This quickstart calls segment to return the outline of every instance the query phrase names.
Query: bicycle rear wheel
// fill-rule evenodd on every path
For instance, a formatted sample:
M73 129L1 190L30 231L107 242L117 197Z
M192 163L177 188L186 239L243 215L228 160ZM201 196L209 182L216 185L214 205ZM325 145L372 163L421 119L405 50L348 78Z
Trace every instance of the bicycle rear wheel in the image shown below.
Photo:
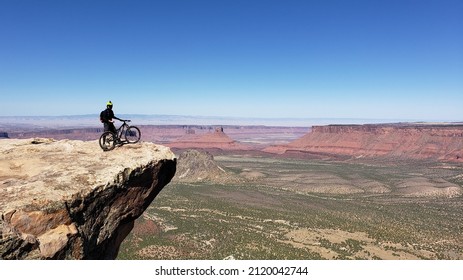
M129 126L125 132L125 138L127 142L133 144L133 143L137 143L140 139L141 135L139 128L138 128L134 126Z
M113 133L109 131L105 132L100 136L99 143L100 147L104 150L102 151L109 151L113 149L114 149L116 141L116 135Z

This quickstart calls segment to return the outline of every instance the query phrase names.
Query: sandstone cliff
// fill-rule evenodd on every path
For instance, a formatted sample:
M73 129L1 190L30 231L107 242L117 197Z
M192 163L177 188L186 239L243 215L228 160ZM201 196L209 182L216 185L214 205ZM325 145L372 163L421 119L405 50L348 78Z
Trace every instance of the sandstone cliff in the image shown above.
M314 126L311 132L296 140L286 145L269 147L264 151L275 153L302 153L327 156L333 155L355 157L384 157L398 159L427 159L449 161L463 162L463 125L457 124L415 124L405 123L401 124L361 125L340 125Z
M166 184L173 178L176 168L176 158L169 148L149 143L122 146L110 152L103 152L96 141L87 142L67 140L57 141L47 139L23 140L1 139L0 147L0 259L114 259L117 255L120 244L133 227L135 219L140 216Z

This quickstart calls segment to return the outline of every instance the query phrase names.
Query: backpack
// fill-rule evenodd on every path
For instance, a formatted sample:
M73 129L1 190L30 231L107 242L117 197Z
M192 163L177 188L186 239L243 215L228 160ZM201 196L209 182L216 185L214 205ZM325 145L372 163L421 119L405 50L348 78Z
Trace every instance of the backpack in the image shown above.
M100 116L100 120L103 124L104 123L108 122L106 111L107 110L103 110L104 111L101 111Z

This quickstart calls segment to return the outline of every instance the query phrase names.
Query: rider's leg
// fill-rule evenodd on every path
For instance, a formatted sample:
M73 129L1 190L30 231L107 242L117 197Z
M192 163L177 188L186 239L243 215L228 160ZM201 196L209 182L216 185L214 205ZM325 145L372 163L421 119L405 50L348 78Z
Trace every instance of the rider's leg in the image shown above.
M115 127L113 123L108 123L108 127L109 131L114 132L112 133L117 134L116 128Z
M121 139L120 141L119 136L115 127L113 123L109 123L109 130L114 133L115 137L116 136L114 140L115 142L119 144L120 142L121 144Z

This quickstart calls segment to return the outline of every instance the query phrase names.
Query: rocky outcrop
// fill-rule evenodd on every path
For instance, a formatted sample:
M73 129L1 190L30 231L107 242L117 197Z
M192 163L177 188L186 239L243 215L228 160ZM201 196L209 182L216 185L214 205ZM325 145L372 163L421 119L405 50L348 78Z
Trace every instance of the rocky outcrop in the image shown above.
M384 157L398 159L426 159L463 162L463 124L432 124L402 123L400 124L362 125L340 125L314 126L311 132L296 140L286 145L269 147L265 151L279 154L290 153L303 153L311 155L328 156L369 157Z
M188 133L178 139L167 144L166 145L172 148L183 149L208 149L231 150L248 150L251 148L249 146L239 143L234 140L227 135L223 130L223 128L218 128L213 132L198 135L193 133Z
M2 139L0 145L0 259L115 259L120 244L133 227L135 219L140 216L166 184L173 178L176 168L176 158L169 148L149 143L143 143L121 146L110 152L103 152L96 141L87 142L67 140L57 141L46 139L30 139L22 140Z
M9 138L9 136L7 132L0 132L0 138Z
M225 183L238 182L241 178L234 176L225 168L220 166L214 159L213 155L206 151L190 149L182 152L178 157L177 171L174 180L178 182L198 182L205 181L219 183Z

